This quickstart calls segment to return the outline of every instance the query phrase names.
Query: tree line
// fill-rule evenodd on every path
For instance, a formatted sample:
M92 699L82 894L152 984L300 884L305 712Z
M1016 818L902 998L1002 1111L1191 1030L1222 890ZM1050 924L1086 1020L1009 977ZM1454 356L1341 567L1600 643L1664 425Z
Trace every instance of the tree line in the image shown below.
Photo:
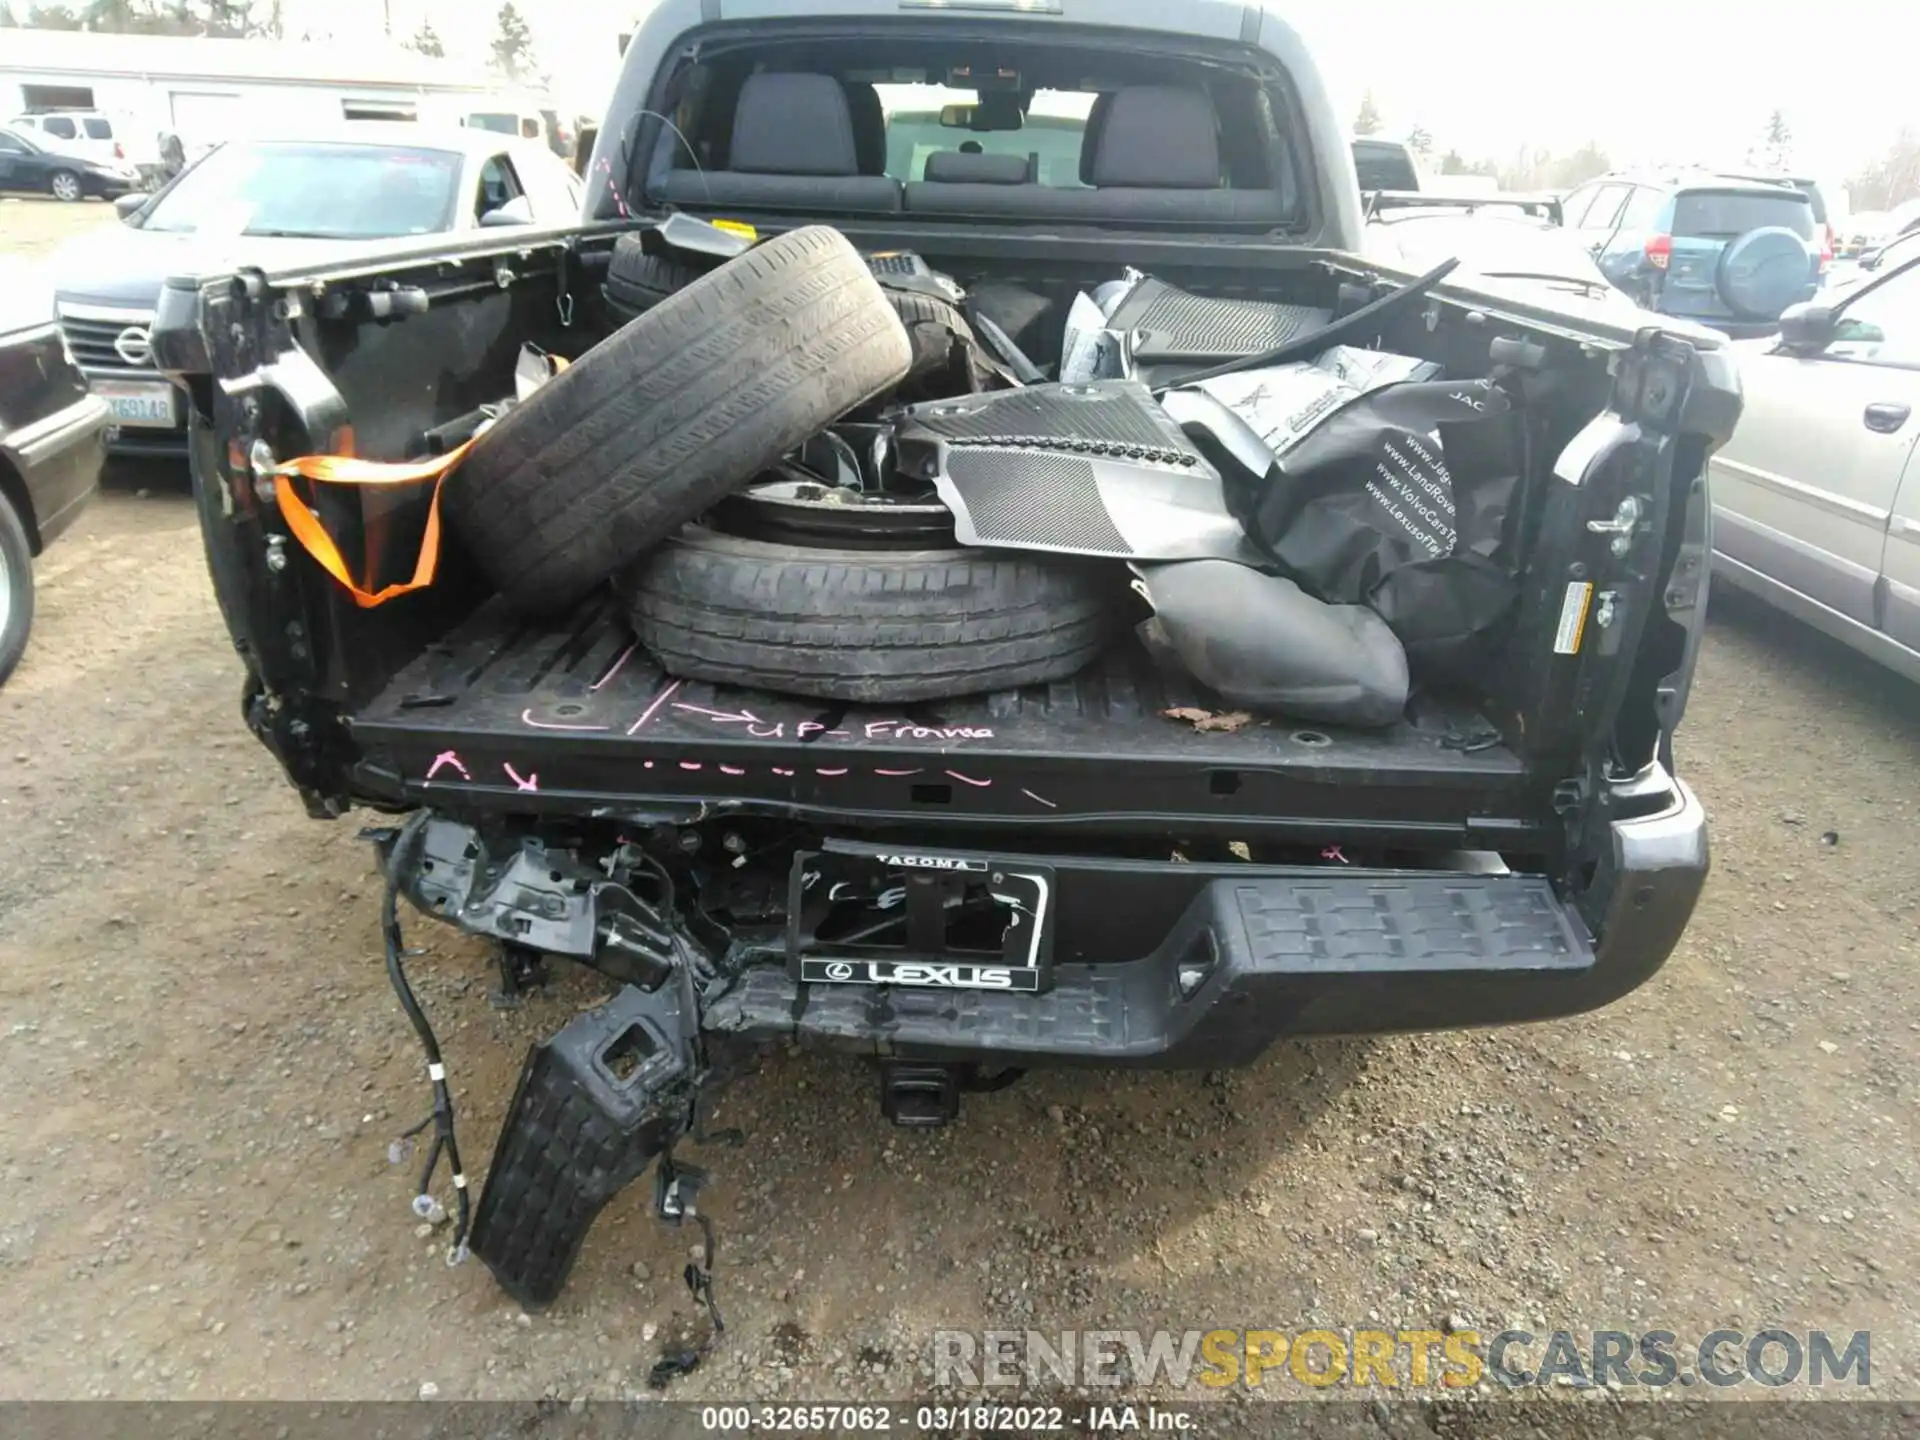
M282 0L87 0L83 3L33 3L17 9L14 0L0 0L0 27L24 26L52 30L191 37L286 39ZM488 48L493 65L511 80L539 80L538 65L530 26L512 0L506 0L495 15L495 31ZM430 19L423 19L415 33L402 43L421 54L437 58L445 57L445 47Z

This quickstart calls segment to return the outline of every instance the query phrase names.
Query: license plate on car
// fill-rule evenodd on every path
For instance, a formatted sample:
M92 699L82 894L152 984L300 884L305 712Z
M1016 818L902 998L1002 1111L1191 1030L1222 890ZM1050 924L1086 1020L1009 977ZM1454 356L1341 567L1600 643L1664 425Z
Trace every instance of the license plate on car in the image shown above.
M177 428L177 392L171 384L163 381L153 382L95 381L93 387L96 393L106 400L116 425L155 428Z
M834 845L831 849L797 855L790 883L788 951L791 975L804 983L1005 991L1037 993L1050 988L1055 876L1047 865L968 854L929 854L909 850Z

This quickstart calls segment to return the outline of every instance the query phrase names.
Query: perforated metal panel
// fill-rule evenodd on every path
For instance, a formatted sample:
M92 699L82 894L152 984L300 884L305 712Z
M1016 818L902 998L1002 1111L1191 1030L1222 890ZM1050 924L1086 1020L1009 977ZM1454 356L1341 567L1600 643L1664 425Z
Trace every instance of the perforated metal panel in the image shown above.
M1321 308L1254 301L1200 297L1152 279L1142 282L1122 303L1108 322L1111 330L1135 332L1133 355L1143 363L1233 357L1271 350L1331 321L1331 312Z
M914 407L909 416L909 427L956 445L986 445L1053 449L1198 467L1202 457L1141 384L1111 381L1082 386L1042 385Z
M966 518L981 543L1130 557L1136 553L1121 534L1102 499L1092 463L1087 459L1050 453L955 449L948 455L947 476L964 505Z

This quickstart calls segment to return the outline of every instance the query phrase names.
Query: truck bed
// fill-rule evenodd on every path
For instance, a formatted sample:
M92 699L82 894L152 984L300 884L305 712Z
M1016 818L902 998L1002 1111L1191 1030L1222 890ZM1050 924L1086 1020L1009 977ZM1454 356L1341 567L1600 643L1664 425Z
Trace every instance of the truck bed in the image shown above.
M1417 704L1410 720L1385 731L1352 730L1266 718L1234 731L1204 732L1163 712L1186 707L1215 713L1231 708L1190 680L1161 672L1138 643L1126 642L1071 681L937 704L870 708L673 679L640 648L614 602L595 599L563 621L529 625L492 603L422 654L349 721L364 755L356 776L363 793L402 804L628 817L690 808L957 825L1138 829L1143 816L1183 834L1217 830L1323 843L1460 844L1494 849L1522 843L1547 823L1546 795L1484 719L1469 710Z

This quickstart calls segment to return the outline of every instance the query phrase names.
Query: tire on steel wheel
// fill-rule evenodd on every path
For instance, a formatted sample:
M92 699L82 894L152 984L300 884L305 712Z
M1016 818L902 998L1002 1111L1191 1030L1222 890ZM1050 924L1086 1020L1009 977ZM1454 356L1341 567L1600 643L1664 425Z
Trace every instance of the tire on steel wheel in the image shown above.
M621 580L621 590L640 640L670 673L687 678L859 703L922 701L996 691L1066 678L1092 662L1112 637L1120 594L1110 568L974 549L876 551L812 548L747 540L691 525Z
M20 660L26 648L33 618L34 598L31 545L24 525L10 502L0 494L0 684L4 682Z
M615 242L602 292L611 313L623 324L650 310L699 279L706 271L693 265L667 257L645 253L638 235L623 235Z
M512 605L530 612L560 611L764 470L810 435L900 381L911 360L907 336L862 258L837 231L814 226L775 238L695 281L601 343L503 417L445 482L447 520Z

